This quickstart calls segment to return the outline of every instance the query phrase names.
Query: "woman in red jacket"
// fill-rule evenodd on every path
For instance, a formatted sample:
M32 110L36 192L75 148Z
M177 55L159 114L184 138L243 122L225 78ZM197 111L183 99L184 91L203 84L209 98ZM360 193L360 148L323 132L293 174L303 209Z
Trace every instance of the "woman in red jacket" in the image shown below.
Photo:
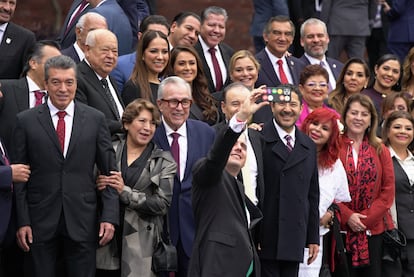
M392 220L388 211L394 200L394 173L392 160L389 151L376 136L377 120L377 115L375 107L369 97L361 94L354 94L347 99L342 116L344 127L343 142L340 149L340 158L347 173L351 202L338 204L341 211L341 229L346 232L345 241L351 276L375 277L381 275L382 234L387 229L384 221L386 217L388 228L392 228Z

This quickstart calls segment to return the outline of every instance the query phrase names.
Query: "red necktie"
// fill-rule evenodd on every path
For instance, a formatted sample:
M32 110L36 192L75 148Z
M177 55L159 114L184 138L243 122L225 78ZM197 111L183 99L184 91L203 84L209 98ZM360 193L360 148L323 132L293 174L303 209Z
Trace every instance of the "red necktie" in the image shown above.
M171 135L173 139L171 146L171 152L173 157L177 164L177 175L179 178L180 174L180 153L178 139L180 135L180 134L175 132L171 134Z
M68 24L67 25L65 32L66 35L67 33L70 29L78 20L79 15L83 12L87 5L89 4L88 1L84 0L83 0L79 6L78 10L76 12L71 18Z
M210 52L214 70L215 74L216 84L216 88L215 86L216 91L220 91L223 85L222 75L221 72L219 64L215 54L216 50L215 48L210 48L208 51Z
M286 139L287 143L286 145L289 152L291 152L293 149L293 147L291 143L292 141L292 137L290 135L286 135L284 138Z
M60 145L61 145L62 152L64 152L65 132L65 122L64 118L66 114L66 112L64 111L60 111L58 112L57 113L58 117L59 117L56 130Z
M279 59L277 62L279 70L279 75L281 83L282 84L288 84L289 82L283 69L283 60Z
M43 100L44 95L45 97L45 92L39 90L35 90L37 91L34 91L35 97L35 107L36 107L42 104Z

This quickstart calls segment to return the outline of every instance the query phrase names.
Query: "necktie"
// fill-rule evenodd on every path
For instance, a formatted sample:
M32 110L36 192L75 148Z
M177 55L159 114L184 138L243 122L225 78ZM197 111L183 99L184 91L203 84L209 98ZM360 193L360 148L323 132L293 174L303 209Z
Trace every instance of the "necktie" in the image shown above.
M107 80L104 78L102 78L101 81L102 84L105 92L105 94L110 103L112 107L111 108L115 113L117 120L120 120L119 110L118 109L114 99L109 88Z
M71 28L78 20L79 15L83 12L88 4L89 4L87 0L83 0L79 6L78 10L76 12L71 18L67 25L65 32L66 35Z
M281 83L282 84L288 84L289 82L284 71L283 66L283 60L279 59L277 62L279 71L279 75Z
M172 138L173 138L171 146L171 152L173 157L177 164L177 176L180 177L180 152L178 140L180 134L179 134L175 132L171 134Z
M0 149L2 156L3 159L6 166L10 165L9 159L7 157L4 150L2 145L1 144L0 142Z
M56 130L59 142L60 143L62 152L64 152L65 133L65 122L64 117L66 116L66 112L64 111L59 111L58 113L57 111L58 121Z
M35 107L36 107L42 104L43 98L45 96L45 92L39 90L35 90L37 91L34 91L35 97Z
M289 135L287 135L283 138L285 138L287 142L286 145L287 148L290 153L293 149L292 142L292 137Z
M215 48L210 48L208 51L210 52L213 65L215 74L216 84L216 91L220 91L223 85L223 84L222 76L219 64L215 54L216 50Z
M329 72L327 68L327 66L325 62L323 61L321 61L320 64L322 67L328 71L328 76L329 76ZM328 88L328 92L331 92L332 90L332 88L330 84L329 78L328 79L328 83L327 81Z

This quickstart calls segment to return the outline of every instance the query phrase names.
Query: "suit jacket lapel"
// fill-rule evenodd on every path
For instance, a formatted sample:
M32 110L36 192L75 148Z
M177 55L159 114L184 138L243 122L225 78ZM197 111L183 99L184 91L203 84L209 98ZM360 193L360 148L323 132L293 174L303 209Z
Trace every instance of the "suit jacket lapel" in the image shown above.
M308 151L309 153L309 149L306 144L304 140L305 135L298 130L296 129L295 135L296 135L295 145L292 151L289 155L289 157L284 167L284 171L285 170L292 167L296 165L305 159L309 156Z
M78 105L77 106L75 101L75 106L74 113L73 122L70 140L69 139L69 144L66 156L67 159L73 150L74 151L76 147L76 143L83 130L85 118L84 109Z
M20 112L28 109L30 105L29 104L29 99L30 99L29 95L30 93L26 78L25 77L18 80L17 90L13 91L13 92L18 110Z
M270 81L271 79L272 85L280 84L281 83L276 73L269 57L268 58L268 54L263 49L263 54L262 65L263 71L267 76L267 77Z
M290 57L286 57L286 59L285 59L289 68L292 79L294 84L298 84L299 82L299 80L296 80L295 67L295 62Z
M46 103L43 103L41 107L38 112L38 119L41 125L45 132L49 137L55 145L58 151L63 155L60 144L58 140L57 134L50 115L50 111Z
M272 147L272 152L282 159L284 161L286 161L289 157L289 153L284 143L280 138L274 125L273 124L273 120L269 120L265 125L263 131L263 135L266 143L274 143Z

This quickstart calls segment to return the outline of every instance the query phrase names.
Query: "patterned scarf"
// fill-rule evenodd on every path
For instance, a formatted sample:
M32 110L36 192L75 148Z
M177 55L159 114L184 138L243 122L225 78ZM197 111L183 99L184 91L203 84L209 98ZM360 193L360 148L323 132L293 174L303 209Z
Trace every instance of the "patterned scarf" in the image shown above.
M377 176L377 172L374 161L374 157L376 154L375 148L369 145L367 137L364 137L359 149L357 167L355 165L352 150L352 141L344 135L344 141L347 146L347 152L345 168L347 175L351 199L351 202L345 203L353 212L360 212L368 208L373 201L375 187L375 183ZM366 265L369 265L368 239L365 231L361 232L353 232L347 225L346 242L346 250L351 254L353 267L358 267Z

